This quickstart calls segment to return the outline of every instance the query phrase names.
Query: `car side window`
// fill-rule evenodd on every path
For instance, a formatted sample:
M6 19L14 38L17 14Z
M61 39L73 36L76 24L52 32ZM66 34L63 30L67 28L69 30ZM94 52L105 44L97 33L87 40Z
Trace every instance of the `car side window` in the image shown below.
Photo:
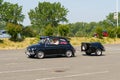
M55 38L51 39L51 42L50 43L54 45L58 45L59 43L59 39Z
M45 44L48 44L48 46L51 42L49 38L46 38L45 40Z
M64 44L63 45L67 44L67 41L64 39L60 39L60 44Z

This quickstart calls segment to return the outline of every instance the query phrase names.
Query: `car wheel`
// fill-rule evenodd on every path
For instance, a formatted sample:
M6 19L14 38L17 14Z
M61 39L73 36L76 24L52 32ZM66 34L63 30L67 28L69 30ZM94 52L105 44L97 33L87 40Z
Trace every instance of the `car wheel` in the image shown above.
M95 53L96 53L97 56L101 56L102 54L102 50L101 49L97 49Z
M40 59L44 58L44 52L40 51L39 51L36 56L37 56L38 59Z
M82 44L81 48L83 51L87 50L87 44Z
M67 50L69 51L66 51L66 57L72 57L73 55L72 51L71 50Z

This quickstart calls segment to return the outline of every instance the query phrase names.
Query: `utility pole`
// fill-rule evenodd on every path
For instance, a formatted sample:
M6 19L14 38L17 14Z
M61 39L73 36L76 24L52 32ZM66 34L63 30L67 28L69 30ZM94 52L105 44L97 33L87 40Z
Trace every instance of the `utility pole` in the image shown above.
M117 20L117 29L119 25L118 18L119 20L118 15L119 15L118 10L118 0L116 0L116 8Z
M118 10L118 0L116 0L116 10L114 14L114 18L116 21L116 26L118 30L119 23L118 20L119 19L118 16L119 15ZM118 37L117 34L117 30L116 32L116 39Z

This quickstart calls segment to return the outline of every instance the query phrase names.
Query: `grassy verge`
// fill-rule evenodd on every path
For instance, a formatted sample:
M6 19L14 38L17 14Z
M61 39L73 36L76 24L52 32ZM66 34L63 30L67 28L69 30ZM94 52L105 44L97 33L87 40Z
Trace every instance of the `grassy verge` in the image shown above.
M0 49L21 49L25 48L30 45L33 44L39 43L38 42L39 40L35 38L26 38L24 41L20 42L15 42L11 41L8 39L1 39L0 42ZM81 42L100 42L104 44L120 44L120 38L116 38L118 39L114 38L116 39L106 38L101 39L95 38L91 38L81 37L83 38L79 37L71 37L70 40L71 44L75 46L80 46Z
M115 39L111 38L106 38L106 37L102 39L95 38L93 37L94 38L81 37L83 38L79 37L73 37L75 38L71 38L70 42L71 40L71 44L76 45L76 46L81 44L81 42L101 42L103 44L120 44L120 38L113 38Z
M0 49L21 49L25 48L30 45L33 44L37 43L39 41L35 38L26 38L24 41L20 42L15 42L11 41L8 39L2 39L0 43Z

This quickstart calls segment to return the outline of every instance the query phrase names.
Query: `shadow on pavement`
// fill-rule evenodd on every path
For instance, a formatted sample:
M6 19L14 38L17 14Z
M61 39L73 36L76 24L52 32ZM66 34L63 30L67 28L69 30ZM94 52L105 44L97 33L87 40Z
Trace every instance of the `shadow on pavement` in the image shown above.
M94 54L89 55L83 54L82 54L84 56L98 56ZM103 56L107 56L104 54L100 55ZM100 57L99 55L98 57Z

